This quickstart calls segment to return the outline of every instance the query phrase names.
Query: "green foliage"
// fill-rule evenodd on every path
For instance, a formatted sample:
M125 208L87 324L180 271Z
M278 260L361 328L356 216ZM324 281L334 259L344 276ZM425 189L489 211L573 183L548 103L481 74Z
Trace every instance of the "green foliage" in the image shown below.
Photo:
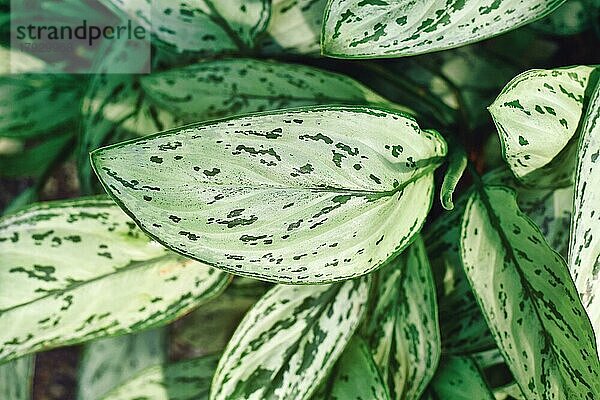
M135 20L151 33L152 52L108 42L78 55L98 73L87 75L64 74L68 64L9 48L9 4L0 2L0 84L0 300L0 399L31 400L32 382L49 367L41 356L34 375L34 353L69 345L83 344L77 379L78 400L290 399L457 400L594 400L600 398L600 172L600 87L595 59L600 5L597 0L413 0L181 0L103 0L99 19ZM93 12L88 1L43 1L49 21L74 20ZM111 74L111 67L140 72L150 64L151 74ZM26 23L34 15L11 15Z

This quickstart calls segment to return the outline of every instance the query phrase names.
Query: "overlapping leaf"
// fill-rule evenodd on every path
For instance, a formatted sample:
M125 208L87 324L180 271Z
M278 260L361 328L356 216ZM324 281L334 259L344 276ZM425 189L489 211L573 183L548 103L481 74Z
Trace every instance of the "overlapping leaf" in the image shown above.
M328 0L271 0L271 17L265 33L266 37L260 44L261 48L261 52L271 54L285 52L304 54L319 54L320 50L320 37L324 11Z
M308 399L328 373L350 339L365 309L369 288L369 277L364 277L331 285L293 286L279 285L269 291L247 314L229 343L219 363L213 382L210 399Z
M518 0L452 0L444 2L433 0L418 0L409 2L393 0L331 0L328 4L324 20L322 40L322 49L324 54L336 57L358 58L408 56L456 47L488 38L521 26L546 15L564 2L564 0L532 0L525 2Z
M231 52L252 48L256 37L266 29L270 13L270 1L264 0L256 0L244 1L240 0L218 1L212 0L180 1L176 3L166 0L158 0L150 2L139 0L124 2L116 0L104 0L113 8L133 18L153 34L160 42L172 47L178 52L189 51L204 54L215 54Z
M194 122L252 112L271 110L316 104L352 104L385 103L385 100L361 84L347 77L306 66L255 60L251 59L236 58L214 61L209 61L142 77L141 84L146 95L159 107L168 110L185 122Z
M211 379L218 362L219 356L212 355L168 364L162 364L148 368L108 394L102 400L122 400L141 399L164 400L204 400L208 399Z
M593 400L600 395L600 380L598 376L600 369L593 332L563 259L548 246L538 228L519 210L513 190L500 186L481 186L469 199L463 221L461 240L462 257L467 275L492 331L508 365L525 396L532 399L556 398Z
M441 353L435 288L424 245L419 237L407 250L379 272L377 289L374 293L375 307L370 316L367 331L367 337L374 354L374 359L380 370L392 397L396 399L419 399L434 373Z
M502 143L504 156L509 166L517 178L526 183L538 186L549 186L566 185L572 182L574 154L578 129L586 101L586 92L596 79L593 67L582 66L548 70L530 70L514 78L504 89L489 109L496 124Z
M545 18L534 23L532 27L546 33L558 35L572 35L580 33L589 28L593 22L594 18L597 14L600 3L594 0L572 0L566 2Z
M91 155L94 167L105 187L136 220L142 229L176 251L233 273L266 280L290 283L321 283L348 279L369 272L406 247L415 233L419 230L430 207L433 190L433 170L438 166L446 152L445 142L434 132L421 130L414 120L402 114L368 107L329 106L274 112L182 128L151 137L98 150Z
M164 363L166 356L166 328L158 328L134 334L125 335L92 341L86 344L83 351L83 355L79 363L78 388L77 392L79 400L99 400L107 393L148 367Z
M239 277L235 277L232 282L224 292L188 315L171 328L170 335L172 354L183 357L197 357L223 351L238 325L251 306L257 302L271 285L263 282Z
M36 205L0 220L0 324L3 328L0 334L0 361L11 359L27 353L58 346L121 333L132 332L171 321L221 291L228 281L226 274L200 263L177 256L146 237L112 201L100 199L77 200Z
M578 154L578 158L572 230L569 247L569 268L581 297L584 306L590 317L593 326L596 332L596 342L600 347L600 235L600 189L600 174L598 168L600 164L600 85L597 85L590 103L583 127L581 142Z
M334 372L330 378L331 382L327 386L323 393L319 393L313 400L319 399L336 400L359 400L366 399L389 400L390 398L386 384L368 346L365 341L358 336L354 336L348 344L346 348L335 367Z
M493 400L495 398L489 389L477 365L472 358L463 356L452 356L443 359L437 372L432 382L432 391L435 395L435 399L452 400Z

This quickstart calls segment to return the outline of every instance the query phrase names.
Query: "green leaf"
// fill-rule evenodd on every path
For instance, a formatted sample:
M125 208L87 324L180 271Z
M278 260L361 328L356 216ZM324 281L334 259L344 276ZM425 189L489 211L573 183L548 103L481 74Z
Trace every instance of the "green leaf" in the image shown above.
M221 359L213 380L210 399L308 399L328 373L350 339L359 322L366 307L370 280L366 277L331 285L296 286L278 285L269 291L248 313L234 334Z
M164 400L207 400L211 381L219 356L212 355L168 364L157 365L146 369L107 395L103 400L122 400L141 399Z
M324 398L330 400L362 400L366 399L389 400L390 396L388 389L368 346L363 339L358 336L354 336L350 341L342 354L335 367L334 372L331 378L332 381L330 391Z
M159 42L173 48L178 52L190 51L204 55L226 53L230 53L254 47L254 41L266 28L270 13L270 1L264 0L232 0L226 1L204 0L183 0L174 4L168 0L156 0L149 3L143 0L124 2L117 0L107 0L112 7L134 19L152 33Z
M69 78L64 78L63 75L35 74L21 77L5 76L0 77L0 137L30 138L37 135L50 134L55 129L74 119L78 114L77 106L80 93Z
M461 195L453 211L445 213L434 221L427 229L425 240L434 277L436 282L439 311L441 337L443 350L447 354L462 354L485 350L495 347L495 342L478 305L464 271L459 249L461 220L464 213L467 197Z
M563 186L572 183L574 152L578 129L584 109L589 82L595 82L596 78L592 74L595 68L586 66L576 66L549 70L530 70L519 75L507 84L499 96L489 108L491 114L497 127L503 148L503 154L507 163L517 178L524 183L539 186Z
M226 274L200 263L177 256L146 237L124 213L111 201L102 199L81 199L71 201L44 203L32 206L18 213L0 218L0 280L5 288L0 297L0 362L28 353L102 337L136 331L170 322L220 292L229 280Z
M361 84L348 77L306 66L248 59L238 58L204 62L181 68L141 77L141 85L147 96L159 107L169 111L185 122L195 122L246 113L310 105L343 103L350 104L385 103L385 100Z
M542 32L551 34L564 36L569 35L574 35L583 32L591 26L598 11L598 6L593 1L585 0L570 0L567 1L544 19L535 22L532 27Z
M78 388L77 392L79 400L99 400L108 392L125 382L145 368L165 362L166 354L166 329L159 328L133 334L92 341L85 345L82 358L79 364Z
M600 191L598 187L600 183L600 177L598 172L600 149L600 85L597 85L590 103L583 127L581 141L578 153L578 161L576 173L576 185L574 201L573 220L569 248L569 268L581 297L584 306L596 331L596 341L600 347L600 244L599 235L600 222L598 218L600 211Z
M107 190L138 223L143 230L177 252L239 275L276 282L313 284L344 280L370 272L407 246L413 236L421 227L430 207L433 193L433 171L441 163L446 151L445 141L435 132L421 130L415 121L401 113L366 107L330 106L280 111L185 127L135 141L103 148L92 153L92 162L95 170Z
M448 170L446 171L440 192L440 201L444 209L451 210L454 208L453 195L458 183L464 172L467 166L467 156L465 150L460 146L456 146L449 152L448 161Z
M443 359L437 372L432 382L432 390L436 395L435 399L452 400L494 400L494 396L490 391L477 365L472 358L464 356L452 356Z
M383 0L330 0L325 14L322 38L322 52L329 56L345 58L366 58L408 56L457 47L489 38L521 26L544 16L562 4L565 0L531 0L526 3L518 0L499 0L483 2L475 0L452 0L445 2L427 0L407 2Z
M266 31L267 37L260 43L261 53L272 54L277 54L282 52L304 54L313 54L318 55L320 51L320 38L323 16L327 2L327 0L272 0L271 5L271 17Z
M367 337L374 354L374 358L389 388L392 399L419 399L434 373L441 353L435 288L424 244L418 237L410 247L387 266L381 269L377 276L378 285L374 293L376 301L374 310L370 314L367 330Z
M0 155L0 176L13 177L24 177L26 176L37 177L43 174L53 165L61 154L72 146L73 136L71 132L59 133L48 138L44 141L36 145L19 152L8 155Z
M32 397L32 390L35 356L31 355L27 355L7 363L0 365L0 398L8 400L30 400Z
M171 347L175 349L173 353L179 354L183 357L200 356L223 351L238 325L251 306L255 304L271 285L258 281L245 278L235 277L232 282L224 292L177 322L171 329L170 334Z
M560 398L593 400L600 395L599 362L592 328L586 315L563 259L549 247L536 225L518 209L514 192L509 188L498 186L481 186L469 199L463 221L461 239L462 256L466 272L477 299L508 365L524 394L530 399Z

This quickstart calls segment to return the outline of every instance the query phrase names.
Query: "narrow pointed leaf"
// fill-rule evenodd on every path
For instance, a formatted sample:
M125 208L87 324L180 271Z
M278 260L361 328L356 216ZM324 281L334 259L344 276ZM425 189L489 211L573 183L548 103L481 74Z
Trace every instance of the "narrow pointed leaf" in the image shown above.
M24 77L20 79L10 76L0 76L0 137L30 138L37 135L50 134L54 129L75 119L77 115L77 108L72 106L77 103L80 95L79 90L69 79L60 76L43 74Z
M358 82L345 76L305 66L248 59L238 58L214 61L208 61L181 68L145 76L141 78L141 86L148 97L159 107L168 110L187 123L254 112L320 104L353 104L384 103L385 100Z
M595 89L584 123L581 142L578 155L578 162L576 176L576 191L574 201L573 221L569 249L569 268L581 297L584 306L589 315L596 333L596 342L600 347L600 192L600 176L599 172L600 160L600 84Z
M211 390L210 400L231 399L308 399L326 376L350 339L364 312L369 288L369 278L365 277L331 285L295 286L279 285L272 289L251 309L234 334L219 362Z
M443 350L447 354L463 354L486 350L495 347L495 342L477 303L470 285L464 271L459 249L461 220L464 213L467 197L463 195L457 202L454 210L446 213L435 220L427 230L425 239L431 265L436 282L439 311L441 337Z
M494 400L495 398L489 389L480 370L472 358L463 356L452 356L443 359L437 372L432 382L432 390L435 394L435 399L452 400Z
M369 347L364 340L355 335L348 344L337 363L331 378L332 381L330 393L323 398L331 400L359 400L366 399L389 400L390 396L384 379L381 374L377 365L374 360Z
M586 91L590 82L595 82L594 68L586 65L549 70L532 70L522 73L509 82L489 109L498 130L502 145L504 158L516 177L524 183L539 186L567 185L573 181L573 170L572 165L575 155L572 149L576 149L575 141L586 101Z
M352 278L374 270L395 254L403 250L420 228L430 207L433 193L433 172L446 153L446 144L436 132L421 130L414 120L400 113L365 107L329 106L280 111L185 127L135 141L104 148L92 153L92 163L105 188L145 231L173 250L230 272L255 278L286 283L322 283Z
M83 355L79 363L79 370L77 395L79 400L100 400L105 395L137 374L142 370L148 367L164 363L166 358L166 336L167 332L165 328L158 328L134 334L125 335L92 341L86 344L83 351Z
M125 383L108 394L102 400L122 400L141 399L164 400L207 400L210 388L210 383L218 361L218 356L212 355L173 363L157 365L144 370Z
M220 292L228 281L228 275L203 264L177 256L146 237L124 213L111 201L102 199L82 199L70 201L38 204L0 220L0 283L0 324L3 328L0 334L0 361L11 359L27 353L116 334L133 332L169 322Z
M441 353L435 287L424 245L420 237L402 254L381 270L378 275L378 286L374 296L376 303L374 310L369 317L367 337L374 354L374 358L390 391L391 398L402 399L419 399L434 373Z
M31 355L27 355L7 363L0 365L0 398L10 400L28 400L32 399L33 380L35 356Z
M560 398L593 400L600 395L599 363L593 331L563 259L549 247L535 224L519 210L513 190L499 186L483 186L469 198L462 226L461 249L466 272L477 299L508 365L525 396L532 399Z
M344 58L364 58L408 56L457 47L492 37L531 22L546 15L562 4L565 0L531 0L527 2L516 0L488 0L484 2L473 0L452 0L444 2L433 0L400 1L396 0L330 0L325 14L322 39L322 50L325 55Z

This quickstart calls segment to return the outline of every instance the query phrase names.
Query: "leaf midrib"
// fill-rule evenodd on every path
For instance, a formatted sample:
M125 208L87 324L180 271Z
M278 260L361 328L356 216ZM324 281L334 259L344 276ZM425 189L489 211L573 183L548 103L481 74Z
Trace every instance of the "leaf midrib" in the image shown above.
M153 264L171 258L175 259L176 255L168 253L161 256L146 260L140 261L130 261L126 266L117 269L105 274L97 276L88 280L74 283L64 288L51 290L44 295L20 304L15 305L5 309L0 310L0 317L6 313L13 311L16 309L30 305L36 302L44 300L50 297L54 297L59 296L87 285L123 272L127 272L145 267L149 264Z

